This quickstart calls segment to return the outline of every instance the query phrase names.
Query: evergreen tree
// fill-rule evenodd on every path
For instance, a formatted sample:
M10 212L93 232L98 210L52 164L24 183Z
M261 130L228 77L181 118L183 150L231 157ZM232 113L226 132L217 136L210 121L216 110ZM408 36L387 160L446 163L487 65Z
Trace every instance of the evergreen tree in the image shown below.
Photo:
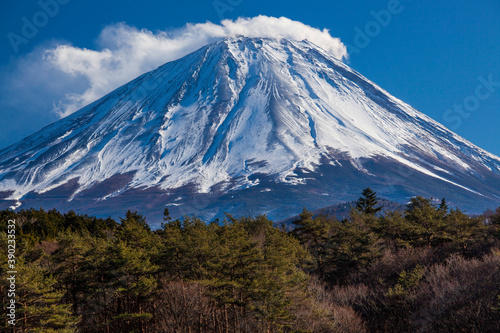
M448 206L446 201L445 198L442 198L441 202L439 206L439 210L445 214L445 216L448 212Z
M198 218L188 217L173 221L166 210L162 230L151 231L145 219L136 212L128 211L120 223L70 212L63 215L55 210L0 210L0 225L5 231L8 219L16 219L16 251L18 278L16 285L18 321L15 330L31 332L185 332L359 332L370 331L405 332L419 327L414 314L428 314L428 305L446 309L436 317L425 317L428 329L445 325L481 332L498 332L496 291L500 288L498 244L499 240L500 208L484 216L490 219L483 225L481 218L472 217L457 209L448 210L445 199L438 206L430 199L416 197L411 200L404 212L386 212L382 217L352 208L349 218L341 221L304 210L295 223L296 229L289 233L277 228L264 215L253 218L236 218L229 216L222 222L206 223ZM0 230L0 275L7 272L7 234ZM0 282L0 305L5 309L8 285L5 279ZM427 244L428 248L410 248ZM5 321L0 327L7 330Z
M78 318L73 315L70 305L61 303L65 292L57 288L57 279L48 272L47 269L40 265L40 260L33 262L28 262L23 258L17 261L18 280L16 282L16 292L18 296L17 302L20 306L17 313L18 319L16 326L24 331L43 332L76 332L76 325Z
M491 225L498 227L500 227L500 207L498 207L494 213L490 216L489 221Z
M146 303L153 298L156 287L156 282L155 273L158 267L151 262L148 251L143 248L133 248L120 240L116 240L110 249L111 265L115 273L112 282L116 295L116 302L118 306L116 313L112 318L115 322L114 331L127 331L133 328L138 331L142 330L141 328L153 315L146 310Z
M229 221L225 221L223 225L216 228L216 242L217 250L213 252L207 266L207 278L201 283L208 288L208 294L217 301L217 306L223 318L223 326L228 327L229 321L233 321L233 329L241 319L243 313L251 310L252 297L256 291L256 287L259 282L259 264L262 260L261 254L258 248L259 239L253 239L250 235L250 230L244 225L250 221L246 219L237 220L228 215ZM260 233L257 225L256 233Z
M327 268L330 282L341 283L345 282L344 278L357 269L368 266L378 254L378 248L376 245L377 239L370 226L366 224L364 216L353 210L350 217L339 222L335 223L328 241L328 254L325 261L329 264Z
M378 199L376 195L376 192L373 191L368 187L362 191L362 197L359 198L356 202L356 208L358 211L368 215L374 215L380 211L383 207L383 206L376 207L378 203Z
M425 198L418 196L411 199L405 211L405 218L407 222L409 222L412 228L413 245L420 245L424 244L430 247L433 245L443 241L443 233L445 229L445 223L443 217L443 211L438 208L432 201L432 198L430 199Z
M213 260L218 246L216 233L220 226L213 223L208 225L200 219L186 216L183 220L175 220L164 223L161 232L161 250L158 261L161 266L161 270L166 272L170 278L178 280L188 279L193 280L202 280L206 277L207 269L207 265Z
M106 332L110 331L111 318L115 315L115 306L117 298L117 292L115 284L115 279L120 276L112 256L112 241L106 238L96 237L91 239L88 244L88 248L84 255L84 259L79 268L79 272L85 292L85 297L81 300L82 310L82 318L79 327L83 332L91 328L95 330L102 329Z
M320 277L325 277L325 273L324 262L328 244L328 239L330 235L331 229L336 222L322 214L314 218L312 212L311 212L304 208L298 219L292 222L297 227L290 233L298 239L300 243L308 249L316 261L316 267L315 271L319 272Z
M157 238L151 231L144 217L137 213L129 210L126 214L126 218L121 220L120 226L117 228L116 235L109 249L111 264L115 273L112 282L116 290L117 303L121 304L113 319L119 330L130 330L132 327L139 331L143 331L144 326L153 316L146 310L147 304L154 296L157 282L155 275L159 267L153 262L159 251L159 243Z
M72 304L73 313L79 314L79 308L80 302L85 293L85 276L81 274L81 268L84 262L87 251L92 237L88 233L85 235L80 235L73 233L67 232L60 235L58 242L58 247L52 256L52 261L55 265L54 274L59 276L59 283L63 286L66 293L64 297L65 301Z
M474 217L470 217L458 209L451 209L450 213L446 216L445 221L445 231L449 239L460 247L463 255L467 255L467 250L469 245L476 237L480 235L484 227L483 226L480 218Z
M498 207L495 212L491 212L489 216L487 214L485 217L485 221L487 222L489 226L488 230L491 235L496 239L500 239L500 207Z
M259 316L263 317L265 325L263 331L280 331L284 328L290 326L293 321L293 316L290 311L292 304L305 297L306 285L308 277L297 267L299 263L306 255L303 249L299 244L297 240L273 227L271 222L266 219L268 221L262 251L263 260L257 270L258 274L257 284L255 286L252 305Z
M375 232L382 240L385 244L385 247L397 252L400 248L404 248L409 246L408 234L410 231L410 227L404 218L403 214L398 211L393 211L391 212L386 212L383 216L376 220L373 229Z

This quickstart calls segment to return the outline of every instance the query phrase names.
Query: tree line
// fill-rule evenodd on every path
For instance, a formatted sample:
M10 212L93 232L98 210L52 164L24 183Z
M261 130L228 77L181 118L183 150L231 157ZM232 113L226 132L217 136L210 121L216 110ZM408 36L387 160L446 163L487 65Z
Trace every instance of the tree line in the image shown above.
M265 216L235 218L228 214L224 220L207 223L196 217L171 218L166 210L161 228L152 231L140 213L129 211L118 221L53 210L33 209L14 211L0 210L1 273L7 275L7 221L15 219L17 238L16 325L12 327L2 320L3 329L17 332L287 332L500 332L500 209L473 217L458 209L449 209L444 199L438 204L431 198L413 197L404 211L381 211L375 192L366 188L348 217L342 220L323 214L314 214L305 208L292 225L275 225ZM0 298L4 319L7 303L8 282L3 278L0 282Z

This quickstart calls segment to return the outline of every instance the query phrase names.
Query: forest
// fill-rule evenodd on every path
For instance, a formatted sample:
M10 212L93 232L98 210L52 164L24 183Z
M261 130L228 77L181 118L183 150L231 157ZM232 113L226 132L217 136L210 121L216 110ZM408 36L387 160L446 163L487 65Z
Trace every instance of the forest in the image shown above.
M400 211L386 211L379 205L376 193L367 187L362 193L347 218L340 220L326 214L316 214L304 209L291 225L276 225L265 216L235 218L229 214L222 220L208 222L192 216L172 220L167 209L160 229L152 230L139 212L127 211L119 221L54 210L33 209L0 211L1 276L0 297L2 304L2 332L208 332L212 333L256 332L500 332L500 208L473 217L457 208L449 209L445 200L415 197ZM8 279L8 221L15 221L16 246L15 251L15 326L7 322L8 295L10 284Z

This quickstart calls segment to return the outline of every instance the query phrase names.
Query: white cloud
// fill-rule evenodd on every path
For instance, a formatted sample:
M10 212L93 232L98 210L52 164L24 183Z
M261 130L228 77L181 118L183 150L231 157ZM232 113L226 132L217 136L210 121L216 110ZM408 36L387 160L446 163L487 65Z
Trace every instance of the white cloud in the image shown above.
M219 24L210 23L188 24L184 27L173 31L162 31L154 33L145 29L139 30L124 24L117 24L106 27L101 33L98 39L99 50L93 50L72 46L67 44L59 45L46 51L44 60L54 68L73 78L85 78L88 82L88 87L82 92L68 92L63 99L59 101L53 111L61 117L66 116L110 92L114 89L140 75L165 63L179 58L211 42L225 37L240 35L251 37L259 37L288 38L299 40L307 39L326 50L338 59L347 58L346 48L338 38L332 37L326 29L321 30L284 17L276 18L261 15L253 18L240 18L234 21L230 20L224 20Z

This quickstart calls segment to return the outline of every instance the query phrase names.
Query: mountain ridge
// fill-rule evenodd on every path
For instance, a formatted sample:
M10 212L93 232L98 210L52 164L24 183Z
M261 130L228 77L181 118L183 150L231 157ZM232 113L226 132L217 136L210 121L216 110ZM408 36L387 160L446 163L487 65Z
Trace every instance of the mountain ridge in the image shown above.
M305 193L313 193L313 202L323 196L346 201L352 200L362 187L371 186L390 200L406 201L409 196L419 194L440 197L451 194L450 202L461 204L479 198L480 210L493 205L500 197L500 158L484 151L398 99L310 42L279 39L236 37L210 44L182 58L142 75L75 113L0 151L0 189L5 205L26 205L61 187L66 188L59 205L92 209L128 192L137 194L158 191L161 197L151 209L161 211L166 207L187 213L198 213L216 216L222 214L214 205L238 192L252 193L251 188L274 193L277 198L285 199L290 191L302 187ZM255 205L269 213L279 209L279 200L266 206L266 196L261 194L263 202ZM312 183L320 181L330 184L322 193L315 193ZM199 197L198 208L190 209L191 198ZM234 209L222 203L233 212L248 213L248 208ZM351 194L341 189L345 187L355 189ZM347 178L357 179L341 180L338 173Z

